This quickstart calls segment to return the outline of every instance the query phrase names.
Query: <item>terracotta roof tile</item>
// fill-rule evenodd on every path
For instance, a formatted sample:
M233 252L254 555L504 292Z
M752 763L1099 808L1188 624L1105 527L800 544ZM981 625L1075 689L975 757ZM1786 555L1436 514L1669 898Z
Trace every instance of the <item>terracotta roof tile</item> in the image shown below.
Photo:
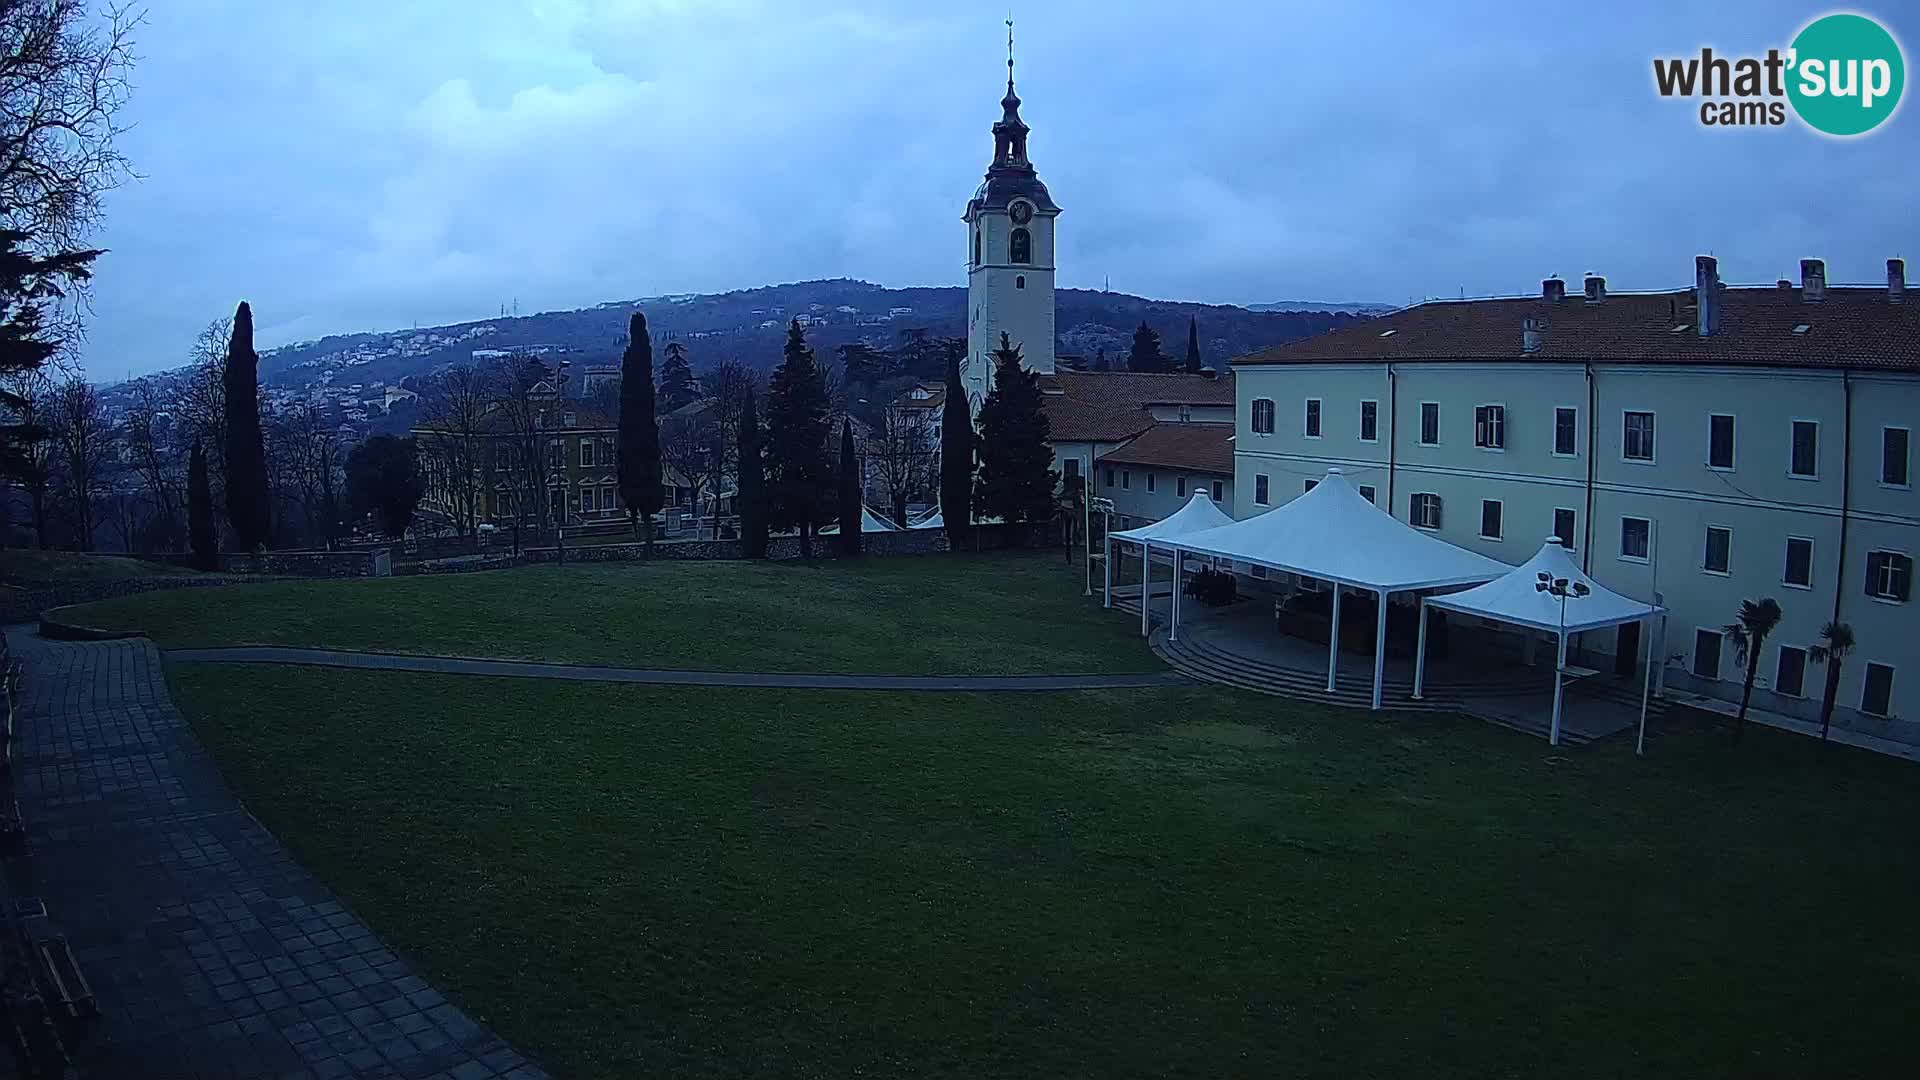
M1234 466L1232 434L1235 426L1223 423L1156 423L1125 445L1101 456L1096 464L1115 463L1148 465L1232 475Z
M1076 372L1062 370L1040 378L1053 441L1121 442L1153 426L1152 405L1234 405L1234 393L1231 375L1215 378L1184 374L1100 372Z
M1920 297L1891 304L1886 287L1829 287L1823 300L1807 302L1798 287L1724 287L1720 294L1722 313L1716 334L1699 336L1693 290L1640 294L1613 294L1593 303L1577 292L1558 302L1529 298L1429 302L1311 338L1285 344L1233 360L1235 366L1342 361L1506 360L1536 362L1626 362L1874 369L1920 372ZM1543 330L1538 352L1522 350L1522 323L1537 318Z

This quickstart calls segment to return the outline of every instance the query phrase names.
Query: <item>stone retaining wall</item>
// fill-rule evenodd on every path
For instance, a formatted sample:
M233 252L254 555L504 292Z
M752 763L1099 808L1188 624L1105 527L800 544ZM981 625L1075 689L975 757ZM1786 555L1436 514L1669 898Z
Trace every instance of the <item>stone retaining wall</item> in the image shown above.
M224 554L220 555L220 570L226 573L311 578L385 577L392 573L391 549L387 547L344 550L291 550ZM188 553L139 554L131 557L187 568L198 567L196 557Z
M639 561L645 557L645 545L640 543L577 546L525 548L517 555L492 555L430 561L396 566L395 574L440 574L502 569L518 565ZM949 551L948 537L942 529L862 534L862 557L880 557L919 555ZM737 560L743 558L741 540L657 540L652 557L659 560ZM1014 526L983 526L976 530L978 541L967 546L980 550L996 550L1012 546L1017 539L1039 548L1045 542L1038 530ZM771 538L767 557L774 562L800 559L799 539L791 535ZM820 560L838 558L831 536L815 538L813 557Z
M49 609L163 589L215 587L252 582L260 578L176 575L167 576L71 581L31 587L0 587L0 622L9 624L33 621Z

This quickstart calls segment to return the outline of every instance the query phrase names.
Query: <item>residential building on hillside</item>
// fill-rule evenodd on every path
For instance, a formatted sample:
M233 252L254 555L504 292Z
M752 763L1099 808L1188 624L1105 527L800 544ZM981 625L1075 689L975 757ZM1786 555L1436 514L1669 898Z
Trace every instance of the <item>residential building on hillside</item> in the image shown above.
M1821 261L1804 260L1799 283L1733 288L1719 281L1715 259L1701 256L1691 290L1621 295L1593 276L1572 296L1557 277L1529 298L1431 302L1236 360L1233 514L1243 519L1298 497L1333 465L1393 516L1467 549L1519 565L1550 535L1562 539L1590 575L1609 589L1667 606L1662 637L1653 644L1661 682L1737 700L1743 674L1724 628L1747 598L1776 597L1785 614L1760 656L1755 707L1810 718L1817 715L1826 676L1808 657L1829 619L1851 624L1859 645L1844 664L1839 696L1842 719L1920 733L1920 610L1914 599L1914 557L1920 553L1920 497L1914 490L1913 429L1920 416L1920 307L1907 298L1904 263L1891 259L1883 285L1829 287ZM1577 647L1623 674L1634 672L1641 644L1636 623L1582 635Z

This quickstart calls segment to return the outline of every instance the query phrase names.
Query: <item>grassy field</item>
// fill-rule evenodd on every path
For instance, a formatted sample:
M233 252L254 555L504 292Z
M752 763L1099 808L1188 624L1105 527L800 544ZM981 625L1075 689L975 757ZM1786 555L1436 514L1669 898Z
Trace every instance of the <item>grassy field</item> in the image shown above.
M1920 788L1913 766L1759 729L1735 751L1723 735L1664 731L1643 761L1620 739L1566 753L1476 722L1332 712L1215 689L1043 695L920 695L666 690L441 676L185 664L171 669L176 695L244 801L382 933L501 1033L567 1076L1888 1076L1920 1074L1911 1021L1919 986ZM601 578L605 592L661 579L660 566ZM527 575L509 590L524 601L568 576ZM451 583L480 603L499 574ZM443 612L422 610L415 623L432 633Z
M967 555L814 563L662 562L536 567L462 575L265 583L224 591L213 611L204 597L161 591L77 607L72 619L97 627L146 631L163 647L278 644L715 670L836 671L905 674L988 674L1157 670L1161 666L1140 640L1136 625L1083 596L1082 566L1065 567L1057 552Z
M0 577L33 582L115 579L120 578L193 574L197 571L165 564L118 556L18 548L0 549Z

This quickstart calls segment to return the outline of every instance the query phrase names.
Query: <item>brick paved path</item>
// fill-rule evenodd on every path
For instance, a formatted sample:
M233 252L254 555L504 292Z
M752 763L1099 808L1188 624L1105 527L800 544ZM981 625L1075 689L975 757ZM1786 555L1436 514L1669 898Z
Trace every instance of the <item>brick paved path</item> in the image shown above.
M53 922L66 933L100 1002L103 1018L77 1057L86 1077L320 1077L537 1078L545 1074L442 997L296 862L271 833L243 810L169 700L156 650L146 638L73 644L44 641L23 627L6 631L22 667L15 773L29 835L30 877L17 891L45 898Z

